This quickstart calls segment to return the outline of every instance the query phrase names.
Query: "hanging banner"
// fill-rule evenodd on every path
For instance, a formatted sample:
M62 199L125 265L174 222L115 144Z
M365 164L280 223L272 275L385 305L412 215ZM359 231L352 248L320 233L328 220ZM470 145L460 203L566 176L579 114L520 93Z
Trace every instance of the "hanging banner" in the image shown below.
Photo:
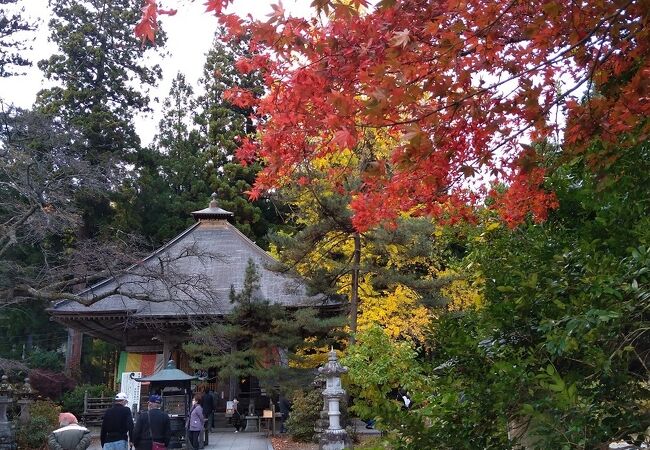
M133 405L135 405L135 412L139 412L140 403L141 387L141 383L134 380L133 378L138 378L142 377L142 372L123 372L121 375L121 392L124 392L126 395L128 400L128 404L127 406L133 410Z
M125 372L141 372L145 376L149 376L164 368L163 358L163 354L147 353L143 354L137 353L133 353L121 352L117 368L116 378L116 382L121 381L121 374Z

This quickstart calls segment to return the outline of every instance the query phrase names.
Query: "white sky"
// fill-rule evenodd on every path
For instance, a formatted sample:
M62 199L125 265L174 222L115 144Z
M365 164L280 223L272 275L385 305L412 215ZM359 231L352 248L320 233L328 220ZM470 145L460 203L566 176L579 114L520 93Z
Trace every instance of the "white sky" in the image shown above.
M179 71L184 73L188 82L194 84L202 74L205 55L210 48L217 25L216 17L205 13L204 0L163 0L158 2L160 7L167 9L178 9L176 16L160 16L168 37L165 49L168 54L162 59L158 57L152 59L159 63L163 70L163 78L156 87L150 90L152 114L137 116L135 124L144 146L152 141L160 115L161 104L168 93L173 79ZM33 62L33 66L27 70L27 74L0 79L0 97L4 102L25 108L31 107L39 90L48 85L36 65L39 60L47 58L57 50L55 45L48 41L50 33L47 24L51 13L48 7L48 0L25 0L17 2L25 8L25 16L37 21L37 30L29 35L31 50L23 52L24 56ZM278 0L260 1L248 1L238 0L228 11L244 15L249 13L258 18L262 18L271 12L271 4ZM286 0L282 2L286 11L294 15L308 15L310 0Z

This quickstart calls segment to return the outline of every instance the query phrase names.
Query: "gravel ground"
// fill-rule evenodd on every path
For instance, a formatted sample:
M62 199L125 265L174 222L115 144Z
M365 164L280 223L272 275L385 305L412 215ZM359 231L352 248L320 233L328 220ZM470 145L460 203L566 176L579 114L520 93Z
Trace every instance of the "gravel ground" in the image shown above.
M271 438L273 447L274 450L318 450L318 444L312 443L308 443L296 442L292 440L289 436L275 436Z

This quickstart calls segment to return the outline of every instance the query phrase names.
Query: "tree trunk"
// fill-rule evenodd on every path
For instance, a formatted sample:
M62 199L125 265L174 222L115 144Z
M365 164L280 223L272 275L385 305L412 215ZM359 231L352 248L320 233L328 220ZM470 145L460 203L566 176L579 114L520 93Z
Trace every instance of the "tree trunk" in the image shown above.
M349 341L350 345L354 344L356 336L357 326L358 299L359 283L360 262L361 248L361 240L359 232L355 232L353 236L354 240L354 248L352 268L352 282L351 287L350 310L350 336Z

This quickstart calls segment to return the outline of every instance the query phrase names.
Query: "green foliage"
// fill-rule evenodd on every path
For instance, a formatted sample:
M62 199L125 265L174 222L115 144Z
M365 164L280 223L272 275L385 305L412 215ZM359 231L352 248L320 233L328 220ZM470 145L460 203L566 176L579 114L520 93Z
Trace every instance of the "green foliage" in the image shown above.
M35 368L51 370L55 372L62 371L64 363L64 357L60 352L36 349L28 356L28 360L27 362L30 368L37 369Z
M57 116L67 125L82 130L86 147L85 159L97 163L110 154L123 156L140 146L132 121L134 114L148 108L148 97L139 90L141 86L153 85L161 77L160 67L147 67L143 62L143 57L149 47L143 45L132 33L132 26L138 19L141 6L129 0L113 0L107 3L54 0L51 4L53 16L49 23L52 41L58 46L58 51L48 59L38 62L47 79L61 83L57 86L42 90L38 95L37 103L44 112ZM158 39L158 44L164 44L164 34Z
M274 206L266 199L250 202L248 193L260 168L258 164L241 165L233 157L241 137L254 132L254 128L248 118L252 111L239 108L224 100L223 93L228 87L245 86L254 92L261 93L259 74L241 75L234 69L235 60L245 53L245 43L233 41L226 44L217 41L207 56L202 83L205 93L197 98L183 75L179 73L172 83L171 89L163 104L163 115L153 147L139 150L135 156L138 177L124 182L117 200L117 225L123 229L136 231L151 239L158 246L194 223L189 212L205 208L212 193L217 192L220 207L234 213L233 224L247 236L263 247L267 245L266 236L271 226L279 221Z
M30 414L32 418L40 417L45 419L48 425L53 429L58 427L58 416L61 411L59 406L52 401L42 400L37 400L31 405L30 410Z
M358 417L377 420L376 427L386 431L392 431L390 438L393 448L402 448L404 444L412 448L435 448L436 442L422 432L430 420L427 416L428 411L422 408L433 393L432 387L436 379L427 373L427 367L419 361L417 351L410 342L392 340L379 325L359 333L357 343L350 347L342 360L342 364L348 367L349 393L355 399L351 409ZM402 390L408 392L414 406L408 411L404 409L400 394Z
M195 332L190 343L184 345L184 349L194 360L194 368L217 368L221 379L232 377L244 378L250 376L256 377L267 389L276 389L280 384L290 389L289 384L305 382L300 376L312 376L297 366L303 359L297 354L301 350L322 347L331 342L330 332L336 327L341 325L341 319L317 317L315 309L302 309L291 311L279 304L271 302L261 296L259 281L260 277L253 261L249 260L241 292L231 291L230 299L233 306L231 311L225 315L222 322L215 323Z
M298 390L294 392L292 399L292 406L290 416L286 423L287 430L294 440L302 442L313 442L315 433L314 428L318 419L323 406L323 397L321 392L315 388L308 390Z
M16 437L18 448L29 450L39 450L43 449L49 435L53 430L45 417L33 417L26 425L22 426L18 429Z
M341 363L349 369L348 376L350 382L349 393L356 399L352 410L363 418L371 418L379 416L384 420L389 420L401 414L401 405L394 394L398 389L404 389L413 393L418 400L426 385L426 379L421 364L417 359L417 352L409 342L391 340L380 326L375 326L365 331L359 333L357 343L349 348L346 355L342 359Z
M500 228L489 210L483 211L483 223L468 229L467 254L446 262L459 271L471 271L473 277L485 280L484 301L479 307L457 312L440 313L430 331L426 354L391 341L376 330L360 336L359 345L351 347L344 363L350 367L350 390L356 398L354 409L361 417L379 417L378 426L389 431L392 449L453 448L511 448L516 441L530 449L597 449L617 439L639 442L650 424L648 376L650 337L647 312L650 307L650 145L642 143L596 173L579 158L564 164L553 151L545 155L555 169L547 182L557 193L561 205L543 225L530 223L515 229ZM408 412L401 411L388 394L396 386L406 386L415 404Z
M58 416L60 409L56 404L50 401L36 401L31 405L30 412L31 420L25 425L18 428L16 436L18 448L28 450L39 450L45 447L48 435L55 429L58 428Z
M45 309L49 306L47 302L34 300L34 301L8 306L0 309L0 334L4 337L0 342L0 356L15 359L21 359L23 355L28 356L30 360L36 361L36 365L30 363L31 367L49 368L53 370L60 370L60 364L53 361L53 366L49 367L41 365L43 357L48 355L53 359L60 359L60 356L54 357L55 350L66 342L66 333L62 326L57 323L52 323ZM14 273L18 270L23 270L29 271L28 266L34 262L27 258L23 252L14 256L19 259L18 263L13 263L14 255L6 255L0 263L0 267L5 266ZM0 282L0 289L9 288L14 281L9 276ZM19 264L25 266L18 269Z
M104 385L93 385L85 384L76 386L72 391L70 391L64 394L61 400L61 406L63 411L73 413L80 420L84 410L84 396L87 391L89 397L111 396L116 393Z
M2 0L0 3L0 78L15 75L18 68L31 65L30 61L25 59L23 51L26 47L24 40L18 37L26 31L33 30L33 25L27 22L22 14L23 10L15 7L21 3L17 0Z
M442 447L503 448L510 446L508 430L529 448L578 449L597 448L617 439L635 440L650 424L647 404L650 394L647 383L650 342L647 311L650 306L650 213L650 145L644 143L628 151L596 175L580 158L558 167L547 183L557 192L561 207L544 224L528 224L515 230L481 227L469 242L470 255L464 263L481 273L485 280L485 305L477 310L444 315L437 321L431 337L434 395L416 412L428 418L431 426L420 431L413 430L412 440L400 443L406 448L420 448L425 439Z

